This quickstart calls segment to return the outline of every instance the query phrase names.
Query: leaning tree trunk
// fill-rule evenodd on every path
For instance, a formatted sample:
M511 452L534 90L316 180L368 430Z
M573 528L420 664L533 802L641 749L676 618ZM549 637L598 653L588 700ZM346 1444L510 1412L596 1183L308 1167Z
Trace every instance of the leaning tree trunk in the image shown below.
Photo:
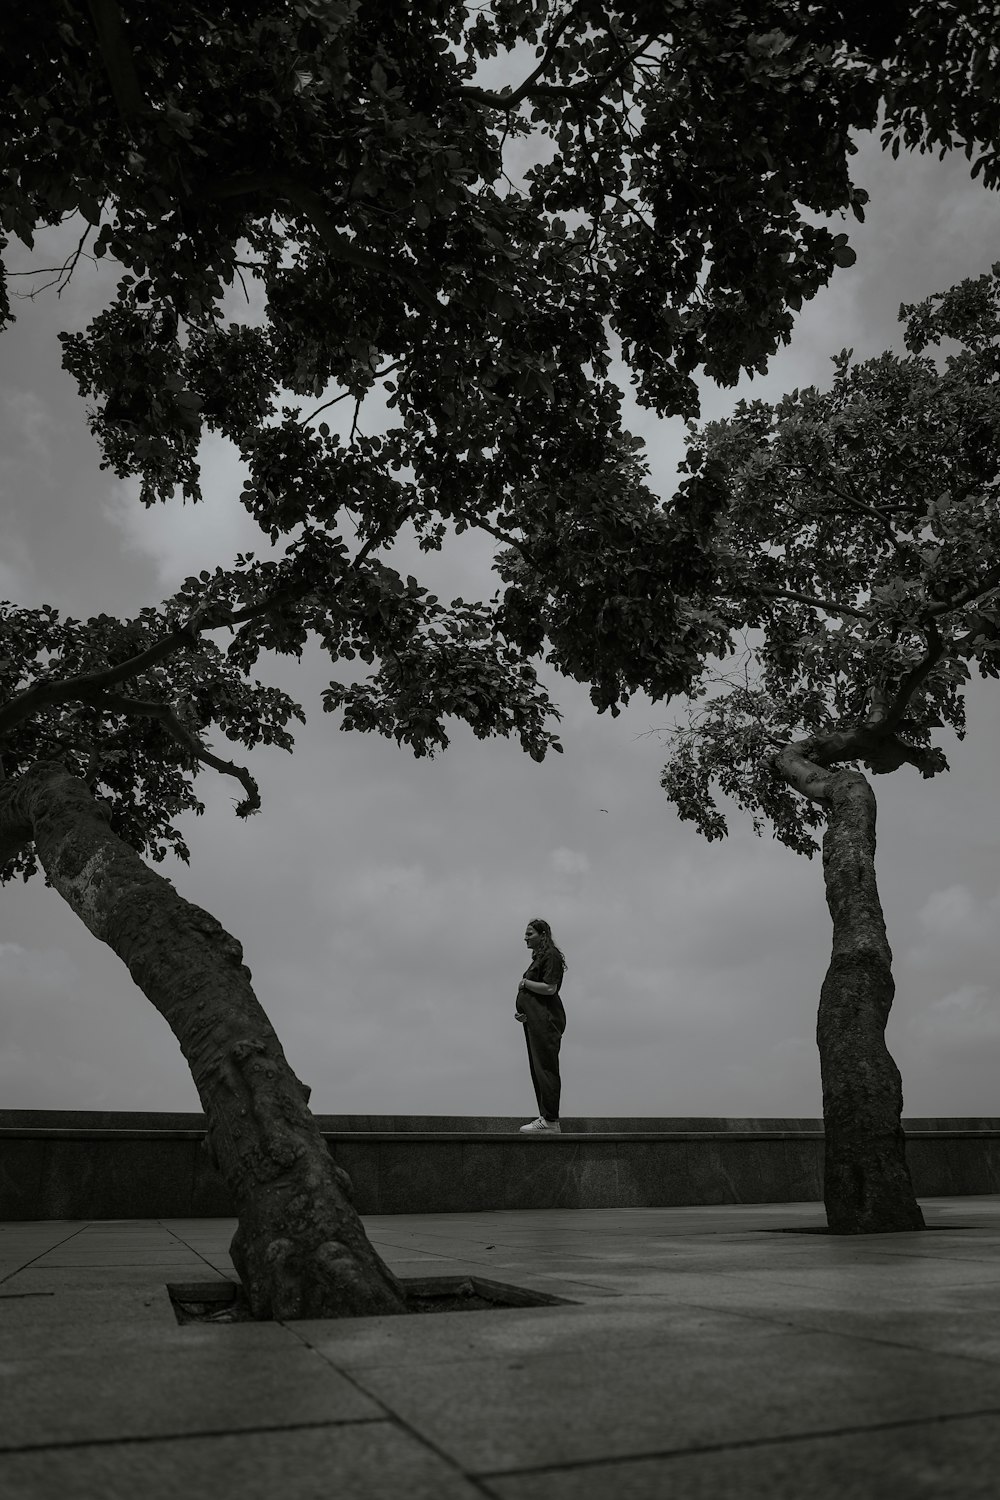
M894 994L891 959L874 867L876 811L875 796L865 776L854 770L827 771L822 800L828 814L822 854L827 898L834 929L832 958L822 987L817 1029L821 1065L825 1135L825 1198L829 1228L835 1233L876 1233L924 1228L906 1161L900 1074L886 1046L884 1034Z
M49 880L94 934L121 956L135 981L170 1026L189 1065L206 1114L210 1151L234 1198L239 1220L231 1251L256 1318L326 1317L406 1311L402 1288L374 1250L349 1199L350 1180L333 1161L306 1102L307 1092L288 1064L277 1037L253 991L240 945L210 914L180 897L169 881L152 871L132 848L114 834L86 785L57 764L38 764L16 781L0 785L0 848L31 837Z

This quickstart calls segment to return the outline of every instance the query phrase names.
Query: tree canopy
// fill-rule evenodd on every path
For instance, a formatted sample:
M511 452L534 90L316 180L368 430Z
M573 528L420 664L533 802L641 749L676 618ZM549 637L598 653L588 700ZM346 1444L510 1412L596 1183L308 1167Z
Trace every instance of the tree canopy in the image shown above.
M240 744L287 743L296 704L248 679L262 651L296 654L314 637L338 664L358 658L373 669L366 681L341 672L324 697L346 727L380 730L426 754L447 743L446 718L464 719L477 734L513 733L536 758L558 744L533 658L589 684L597 708L613 710L637 689L659 700L688 690L708 652L723 649L729 624L707 600L714 558L704 539L724 496L709 467L697 467L667 505L651 495L636 442L623 430L612 359L622 352L640 400L664 415L697 413L697 372L725 382L758 368L790 334L795 310L853 256L846 237L814 222L817 214L862 213L866 194L850 181L851 130L882 124L887 145L963 147L992 184L1000 129L991 83L992 6L890 5L863 23L838 4L657 4L499 0L483 12L450 0L403 7L374 0L238 0L221 4L55 0L3 20L0 226L30 246L37 228L77 216L81 238L58 280L86 253L116 263L116 295L84 332L64 336L63 360L84 395L103 463L151 504L201 496L199 444L207 433L230 441L247 474L242 500L278 555L226 560L132 622L62 620L54 608L3 611L3 771L14 778L36 759L57 756L101 793L114 826L140 850L185 852L175 813L197 804L190 771L205 762L242 780L244 814L257 803L250 775L210 752L199 737L214 727ZM395 539L410 535L428 552L472 526L495 538L501 587L488 603L443 602L385 560ZM30 849L0 871L32 872ZM207 634L226 626L234 633L223 650Z
M808 769L857 764L881 775L909 763L927 777L947 768L945 751L931 740L939 729L965 733L964 690L972 672L1000 676L1000 263L989 273L901 310L907 351L853 363L850 349L837 355L831 388L794 391L775 404L741 402L731 420L706 425L692 440L726 485L731 503L717 530L719 573L733 627L749 631L742 681L702 685L706 696L676 736L662 782L679 811L711 839L728 831L714 787L751 813L758 833L767 825L790 848L811 854L824 811L809 799Z

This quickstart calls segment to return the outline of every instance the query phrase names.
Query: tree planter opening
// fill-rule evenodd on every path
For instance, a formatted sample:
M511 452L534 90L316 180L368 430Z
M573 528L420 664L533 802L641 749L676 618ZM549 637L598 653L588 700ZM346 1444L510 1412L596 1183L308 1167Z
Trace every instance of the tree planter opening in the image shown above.
M407 1313L424 1313L462 1311L485 1311L501 1308L572 1305L571 1300L476 1276L444 1276L429 1278L399 1278L405 1293ZM178 1323L217 1323L250 1322L254 1320L242 1286L236 1282L214 1281L201 1283L168 1284L167 1289Z

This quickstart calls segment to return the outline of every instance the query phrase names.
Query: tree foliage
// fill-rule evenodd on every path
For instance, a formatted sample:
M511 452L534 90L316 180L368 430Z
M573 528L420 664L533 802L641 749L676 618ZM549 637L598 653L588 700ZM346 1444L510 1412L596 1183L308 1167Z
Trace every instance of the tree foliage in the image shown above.
M122 622L105 615L83 621L62 617L55 607L28 609L0 603L0 639L7 654L0 661L0 766L4 779L14 780L37 761L57 761L97 790L109 811L116 833L159 863L169 850L187 859L187 844L175 820L185 810L204 811L191 777L204 764L241 781L244 793L236 809L244 817L259 806L257 787L247 770L213 753L201 738L209 725L217 728L231 741L250 748L264 743L291 749L290 719L303 719L302 711L284 692L248 678L239 663L210 639L187 627L177 610L144 609L134 621ZM31 845L22 847L4 869L5 876L33 874L37 865Z
M785 844L807 854L817 847L809 832L823 821L820 807L794 794L805 787L782 777L777 748L796 740L799 755L820 768L843 763L881 774L910 763L926 777L948 768L944 750L932 742L936 730L965 734L965 687L973 672L1000 678L1000 263L990 273L900 310L907 352L853 363L849 349L837 356L831 388L794 391L777 403L741 402L731 420L709 424L691 440L725 479L731 502L718 530L717 556L732 625L750 631L743 680L718 691L706 681L707 699L675 737L662 783L680 812L711 839L726 833L726 818L713 799L714 787L752 813L758 833L768 824Z
M558 744L533 657L590 685L597 708L613 710L639 688L660 699L688 689L707 652L724 650L728 622L708 600L713 557L704 540L722 496L709 462L664 506L650 493L635 442L623 431L611 360L621 347L641 400L666 416L697 412L696 373L731 382L789 339L795 309L854 257L845 235L814 223L816 214L863 213L865 194L850 181L851 130L874 126L882 106L887 143L964 146L993 183L999 130L988 70L992 6L889 6L862 23L839 4L758 3L501 0L481 11L454 0L212 0L153 6L146 0L50 0L0 21L1 229L30 247L38 227L78 217L80 246L57 275L61 285L85 253L115 265L115 295L84 332L63 335L63 359L85 398L103 464L152 504L201 497L200 443L209 434L228 441L246 472L242 501L278 555L227 560L133 622L61 620L54 612L6 609L0 630L5 657L4 770L13 777L37 756L68 756L106 800L114 826L139 848L184 850L174 816L197 803L189 772L205 761L240 777L248 812L257 798L249 775L208 752L200 736L216 728L240 744L286 743L296 705L247 678L263 651L295 655L316 638L338 668L323 701L349 727L388 733L420 754L447 744L446 719L461 718L479 735L514 734L535 758ZM385 558L397 539L431 552L470 527L493 538L501 587L489 602L443 601ZM354 660L372 667L364 682L341 664ZM207 637L225 626L233 633L223 649Z

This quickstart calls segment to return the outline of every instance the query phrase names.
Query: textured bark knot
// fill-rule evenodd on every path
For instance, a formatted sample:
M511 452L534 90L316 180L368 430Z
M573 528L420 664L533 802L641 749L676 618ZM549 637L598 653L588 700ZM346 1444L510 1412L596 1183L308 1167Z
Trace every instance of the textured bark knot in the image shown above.
M334 1162L334 1177L339 1187L350 1203L354 1203L354 1190L353 1181L347 1172Z
M286 1238L279 1238L271 1241L265 1248L264 1259L268 1264L282 1262L293 1252L294 1248L292 1241Z
M99 893L105 882L106 871L114 856L112 851L101 848L92 855L74 875L64 875L63 882L66 897L88 927L93 931L97 930L99 923Z
M245 1039L234 1043L230 1049L230 1056L232 1060L238 1063L244 1062L249 1056L264 1054L267 1046L262 1042Z

